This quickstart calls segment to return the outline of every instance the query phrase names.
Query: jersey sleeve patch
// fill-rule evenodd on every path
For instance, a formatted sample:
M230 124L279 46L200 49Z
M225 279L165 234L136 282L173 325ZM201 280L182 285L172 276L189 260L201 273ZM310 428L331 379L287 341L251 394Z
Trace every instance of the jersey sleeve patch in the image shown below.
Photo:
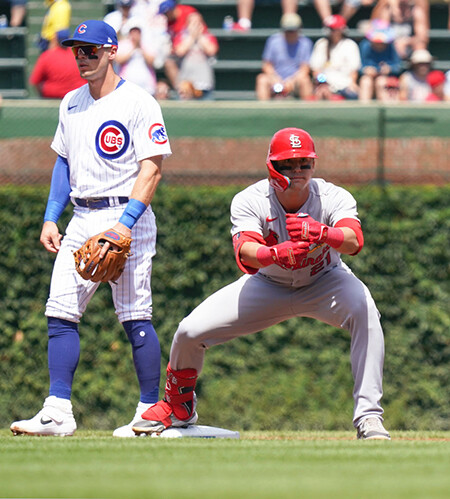
M150 127L149 132L149 136L151 140L153 143L161 145L167 143L168 139L166 131L164 126L160 123L155 123Z

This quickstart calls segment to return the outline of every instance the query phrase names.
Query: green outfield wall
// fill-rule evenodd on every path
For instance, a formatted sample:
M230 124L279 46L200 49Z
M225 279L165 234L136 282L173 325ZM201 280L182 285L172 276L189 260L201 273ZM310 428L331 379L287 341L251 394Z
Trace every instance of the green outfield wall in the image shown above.
M292 126L307 129L314 138L319 159L315 173L335 182L351 184L382 183L420 184L424 183L443 184L450 182L450 103L431 104L416 106L407 103L385 106L354 103L306 103L297 101L245 102L179 102L168 101L161 104L174 155L164 162L164 181L169 183L196 184L212 184L247 183L266 175L265 161L270 138L277 129ZM29 100L6 100L0 111L0 182L19 184L38 183L45 184L49 182L56 155L49 146L57 126L59 101Z
M161 102L168 131L171 137L218 137L227 138L264 137L272 135L277 129L289 126L296 126L309 130L311 134L318 137L367 138L383 135L393 138L426 137L450 137L450 104L443 103L415 106L408 103L388 106L339 103L333 105L326 103L307 104L298 101L264 102ZM0 139L19 137L49 137L54 134L58 120L59 101L28 100L24 101L5 101L0 113Z

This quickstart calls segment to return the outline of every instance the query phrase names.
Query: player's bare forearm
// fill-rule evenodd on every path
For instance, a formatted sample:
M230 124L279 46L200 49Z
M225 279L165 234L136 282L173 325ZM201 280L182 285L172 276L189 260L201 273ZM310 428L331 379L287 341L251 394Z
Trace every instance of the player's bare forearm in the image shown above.
M258 243L254 242L244 242L240 250L240 258L243 264L246 266L258 269L264 267L260 262L257 257L257 251L262 245Z
M46 221L43 225L40 237L40 241L43 245L46 250L52 253L57 253L60 248L60 243L62 236L59 232L58 228L55 222L50 221Z
M161 172L162 164L162 156L156 156L154 157L145 159L141 161L141 168L131 193L130 198L140 201L148 206L152 200L162 176Z
M345 254L352 255L358 252L359 248L359 243L356 235L353 229L346 227L339 227L344 234L344 240L341 246L335 249L341 253Z
M130 202L133 200L138 201L140 206L148 206L152 200L158 184L161 178L161 174L162 156L157 156L145 159L141 161L141 168L132 190L130 197ZM143 211L138 210L137 218L135 218L133 223L129 226L125 225L127 223L123 217L111 228L126 237L131 237L132 227ZM107 241L100 256L102 258L106 253L110 245Z
M162 155L157 157L149 158L141 161L141 168L129 198L140 202L137 204L148 206L152 200L158 184L161 178ZM128 227L122 217L112 228L114 230L126 237L131 237L131 228L137 219ZM107 241L100 256L102 258L106 253L110 245ZM139 217L142 212L137 216Z

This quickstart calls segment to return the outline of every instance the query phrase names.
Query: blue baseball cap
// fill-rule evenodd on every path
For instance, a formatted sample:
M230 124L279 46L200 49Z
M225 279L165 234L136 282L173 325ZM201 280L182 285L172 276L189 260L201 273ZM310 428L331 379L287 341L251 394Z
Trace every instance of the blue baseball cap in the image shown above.
M73 46L74 42L80 42L88 44L101 45L118 45L117 35L113 27L103 21L95 20L88 20L83 22L76 28L72 37L62 41L62 45L67 46Z
M164 14L173 9L176 7L176 3L175 0L165 0L160 4L158 13L160 14Z

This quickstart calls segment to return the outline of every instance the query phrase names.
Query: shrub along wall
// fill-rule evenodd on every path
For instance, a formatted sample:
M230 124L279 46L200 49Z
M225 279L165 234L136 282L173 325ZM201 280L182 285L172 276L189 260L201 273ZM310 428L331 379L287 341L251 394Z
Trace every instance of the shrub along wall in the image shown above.
M450 247L450 186L413 188L350 188L358 202L366 244L360 256L344 258L357 275L369 286L381 312L386 341L384 408L387 425L390 429L450 429L448 378L450 343L449 293ZM293 319L264 331L211 349L206 355L205 367L198 385L200 423L239 429L350 429L353 403L348 333L308 319ZM46 319L44 313L54 256L46 252L38 241L48 190L40 188L7 186L0 189L0 221L3 233L0 245L0 427L8 427L13 419L34 416L48 392ZM238 187L204 188L179 188L160 186L153 204L159 226L157 253L153 270L154 323L162 345L162 372L167 363L171 340L179 321L207 296L240 275L235 265L230 237L229 204ZM79 427L108 429L127 422L132 417L139 394L128 341L115 316L108 285L101 285L88 307L80 325L82 353L74 384L73 403ZM68 208L60 221L62 231L72 211Z

